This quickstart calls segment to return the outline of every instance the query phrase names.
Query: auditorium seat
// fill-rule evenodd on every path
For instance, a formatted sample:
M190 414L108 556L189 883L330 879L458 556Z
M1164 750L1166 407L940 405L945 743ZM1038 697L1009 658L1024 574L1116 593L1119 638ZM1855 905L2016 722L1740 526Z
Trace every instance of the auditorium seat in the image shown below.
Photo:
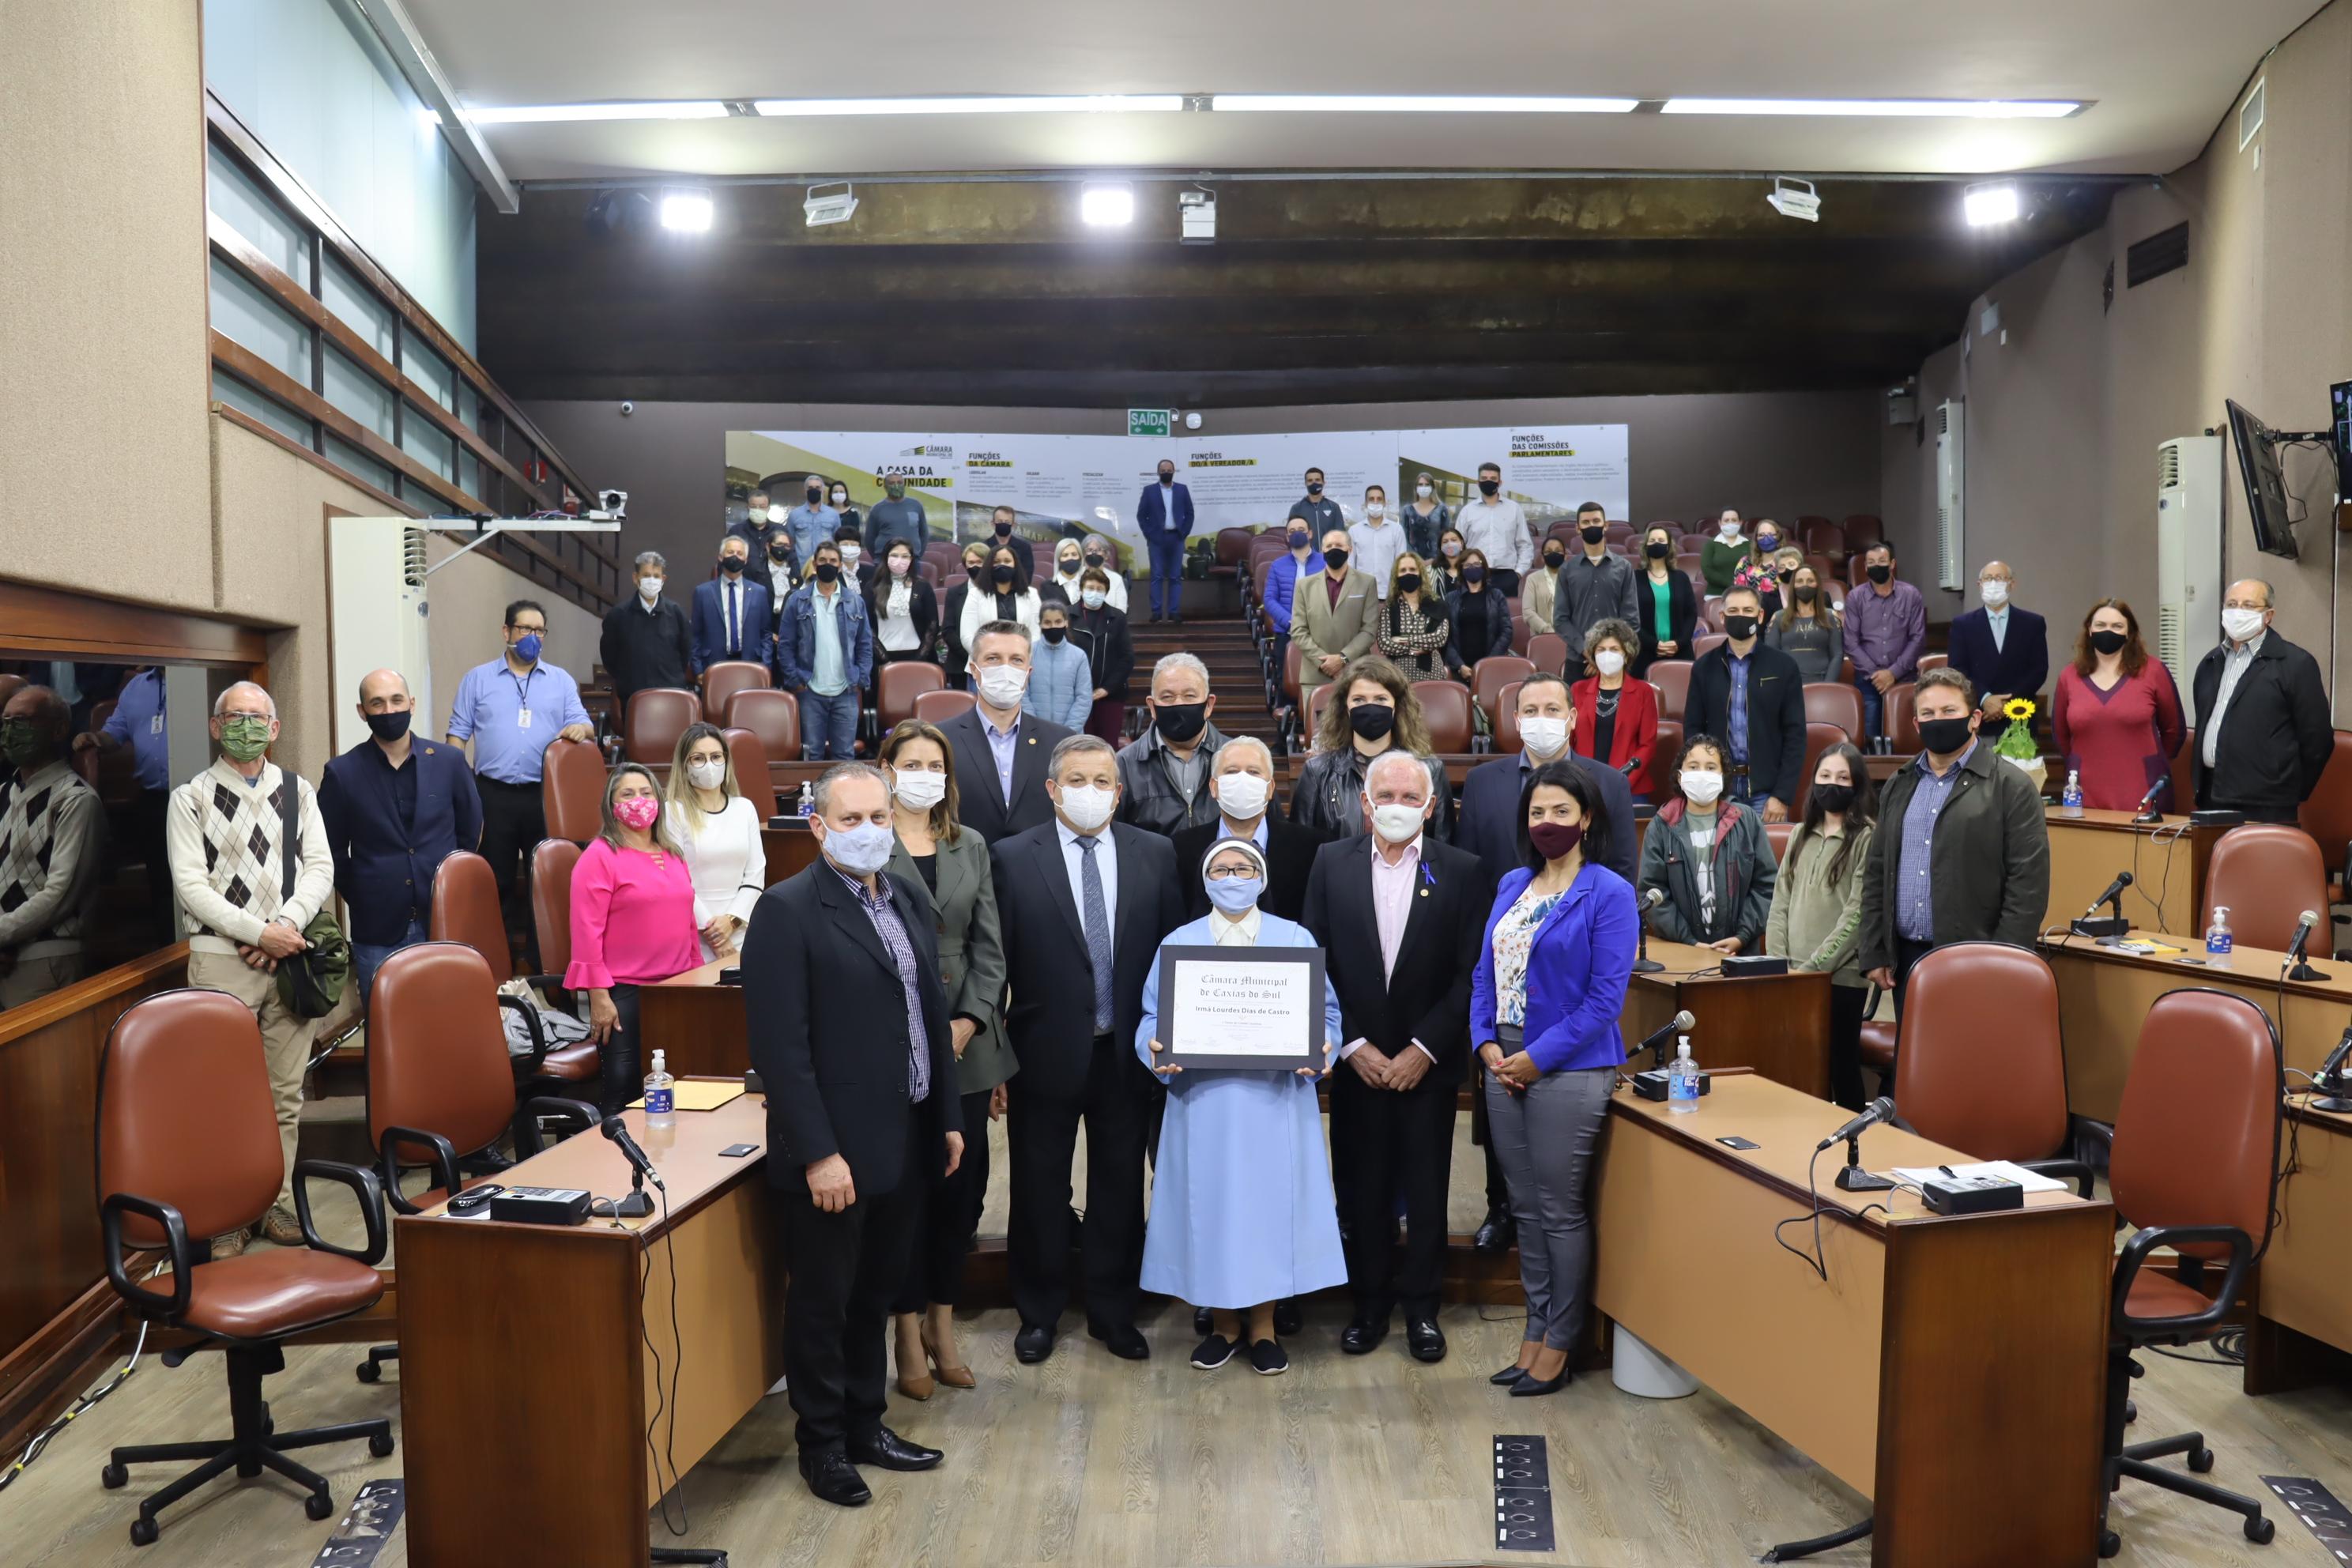
M1419 680L1411 685L1422 706L1433 752L1441 754L1459 754L1471 752L1475 733L1470 691L1454 680ZM1525 661L1519 660L1520 673L1525 674Z
M927 542L922 552L924 561L935 566L941 579L961 569L961 554L959 546L953 541L933 540Z
M1809 515L1799 519L1798 529L1802 546L1810 554L1818 553L1827 556L1842 555L1846 548L1843 530L1838 524L1824 517Z
M1857 552L1863 552L1884 540L1883 524L1878 517L1869 514L1852 514L1843 521L1842 532L1849 547Z
M1608 549L1622 552L1626 544L1633 536L1633 530L1628 521L1608 521L1605 527L1605 544Z
M551 742L542 753L542 814L546 835L583 844L601 833L603 800L608 773L601 750L592 742L561 740Z
M1660 659L1652 663L1646 672L1646 678L1658 691L1661 718L1679 721L1684 715L1693 661L1685 659Z
M2169 780L2171 786L2171 802L2168 809L2171 813L2186 815L2194 807L2195 769L2200 755L2197 734L2193 727L2185 727L2184 742L2169 763Z
M798 761L802 755L797 700L790 693L772 689L757 689L736 693L722 719L724 728L748 730L758 741L764 755L778 762Z
M701 711L706 714L724 715L729 701L737 691L750 689L768 687L772 683L767 667L750 660L720 660L709 665L702 676Z
M1980 1161L2038 1161L2063 1155L2070 1135L2057 983L2046 961L2026 948L1996 942L1965 942L1939 947L1923 956L1909 973L1895 1061L1894 1094L1902 1123L1931 1141Z
M1851 685L1830 682L1808 682L1802 687L1806 721L1832 724L1843 730L1848 739L1858 744L1862 738L1864 710L1860 692Z
M1698 610L1698 625L1709 631L1719 633L1724 630L1724 622L1721 595L1709 595L1701 596Z
M776 795L767 756L755 733L744 728L729 728L723 731L739 791L751 800L762 823L777 813Z
M1659 722L1654 750L1655 763L1652 771L1653 777L1661 781L1661 786L1653 804L1659 805L1680 795L1678 762L1685 741L1685 727L1679 721L1662 718Z
M1932 669L1948 668L1948 655L1942 653L1922 653L1917 659L1916 667L1916 673L1923 674Z
M1506 755L1517 754L1523 748L1523 739L1520 732L1516 707L1522 681L1515 679L1502 686L1496 694L1496 708L1494 719L1493 751Z
M677 743L686 729L702 718L701 701L693 692L677 689L656 688L635 691L629 700L625 725L625 753L630 761L666 765L671 762Z
M1323 714L1328 708L1338 682L1327 681L1307 693L1304 708L1303 731L1307 751L1313 749L1316 737L1319 731Z
M1491 727L1498 711L1501 692L1507 685L1515 689L1517 683L1532 673L1536 667L1528 658L1507 655L1484 658L1473 665L1471 689L1478 707L1486 713Z
M1805 728L1805 752L1797 796L1792 807L1792 815L1801 816L1804 809L1821 758L1832 746L1852 740L1850 732L1838 724L1808 721Z
M530 890L534 925L541 963L552 975L561 976L568 968L572 948L569 919L572 876L581 856L581 847L564 840L546 839L534 847L530 862Z
M940 568L927 558L915 563L917 574L934 588L935 593L939 591L942 578Z
M941 689L920 693L914 700L911 717L937 726L972 708L977 700L971 693L951 689Z
M1695 584L1701 585L1698 591L1704 595L1703 558L1697 551L1685 549L1684 552L1677 554L1675 560L1675 567L1692 578Z
M1825 585L1832 582L1844 580L1846 569L1843 555L1818 552L1807 553L1807 563L1814 571L1818 580Z
M1552 632L1542 632L1530 637L1524 655L1537 669L1556 675L1564 674L1567 650L1566 639Z
M915 702L923 693L945 689L944 670L935 663L909 661L881 665L876 671L876 708L879 731L886 735L896 724L913 715Z
M1777 865L1785 859L1789 839L1794 835L1798 823L1794 818L1787 821L1765 823L1765 829L1772 858Z
M1219 530L1214 538L1213 561L1208 569L1209 578L1220 580L1238 579L1248 556L1253 542L1257 536L1246 528L1226 527Z
M1906 681L1896 683L1885 694L1882 704L1883 719L1894 754L1916 754L1921 748L1916 709L1916 683Z
M1727 636L1719 630L1699 634L1693 640L1694 657L1702 657L1718 647L1725 646L1728 639Z
M2316 841L2297 826L2250 823L2226 831L2213 846L2207 871L2198 930L2209 928L2216 906L2228 907L2234 940L2243 946L2283 952L2292 944L2302 911L2318 911L2325 928L2329 909L2326 869ZM2307 943L2314 952L2323 953L2334 948L2329 930L2322 929Z
M2299 824L2317 843L2330 873L2332 900L2347 902L2344 889L2348 847L2352 847L2352 731L2334 731L2331 755L2313 793L2299 809Z
M1517 603L1514 599L1511 621L1512 632L1510 645L1514 655L1524 658L1528 655L1532 635L1530 626L1523 614L1518 611Z

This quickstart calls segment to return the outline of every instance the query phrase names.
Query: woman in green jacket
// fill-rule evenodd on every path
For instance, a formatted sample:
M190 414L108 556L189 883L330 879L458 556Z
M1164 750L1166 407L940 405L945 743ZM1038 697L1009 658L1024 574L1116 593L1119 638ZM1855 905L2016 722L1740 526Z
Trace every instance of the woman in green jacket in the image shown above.
M1720 515L1716 532L1706 540L1701 550L1701 571L1710 596L1720 596L1727 590L1738 569L1751 554L1754 542L1744 533L1739 515L1736 509L1726 509Z
M1853 1110L1864 1105L1859 1048L1867 986L1857 958L1864 889L1875 811L1875 793L1861 752L1843 742L1823 752L1813 775L1801 823L1789 839L1772 897L1764 951L1788 959L1792 970L1831 974L1830 1092L1835 1103Z

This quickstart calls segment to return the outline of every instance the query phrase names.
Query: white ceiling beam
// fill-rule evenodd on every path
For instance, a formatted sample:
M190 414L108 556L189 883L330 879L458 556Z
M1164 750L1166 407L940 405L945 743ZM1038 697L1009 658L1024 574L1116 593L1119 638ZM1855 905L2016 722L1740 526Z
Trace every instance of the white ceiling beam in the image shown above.
M440 132L474 180L501 213L510 215L520 211L520 195L481 134L461 110L457 94L401 0L352 0L388 50L397 67L423 102L438 116Z

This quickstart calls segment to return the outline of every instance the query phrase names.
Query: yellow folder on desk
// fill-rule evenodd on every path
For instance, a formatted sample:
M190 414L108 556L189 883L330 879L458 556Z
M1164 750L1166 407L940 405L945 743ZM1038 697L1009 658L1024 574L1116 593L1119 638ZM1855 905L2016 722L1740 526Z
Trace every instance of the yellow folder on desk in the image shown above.
M689 1079L677 1082L673 1088L673 1104L676 1110L709 1111L725 1105L744 1093L744 1086L740 1080L715 1080ZM630 1102L629 1109L643 1109L645 1100L641 1097Z

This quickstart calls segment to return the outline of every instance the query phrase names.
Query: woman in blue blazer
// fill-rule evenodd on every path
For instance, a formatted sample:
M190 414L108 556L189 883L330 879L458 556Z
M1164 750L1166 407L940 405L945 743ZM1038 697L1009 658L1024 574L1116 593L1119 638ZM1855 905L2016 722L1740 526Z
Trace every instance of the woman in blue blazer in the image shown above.
M1533 770L1519 797L1517 833L1522 865L1502 878L1472 979L1471 1038L1487 1072L1484 1088L1492 1145L1506 1177L1517 1232L1528 1315L1519 1358L1489 1380L1518 1397L1553 1394L1569 1383L1569 1355L1581 1330L1590 1298L1591 1248L1586 1196L1618 1068L1623 1058L1618 1020L1637 951L1638 918L1633 887L1601 863L1610 834L1633 827L1609 822L1593 786L1575 765L1561 761Z

